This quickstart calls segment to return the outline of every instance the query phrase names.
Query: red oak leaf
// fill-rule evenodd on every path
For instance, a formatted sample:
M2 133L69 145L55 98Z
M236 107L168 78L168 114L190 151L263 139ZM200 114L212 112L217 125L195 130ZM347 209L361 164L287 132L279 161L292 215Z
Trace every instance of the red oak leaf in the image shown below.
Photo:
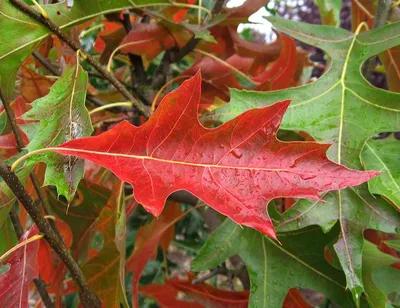
M272 223L266 211L266 205L273 199L280 197L292 197L318 199L321 192L340 189L362 183L377 175L379 172L365 172L352 170L330 161L325 154L330 145L311 142L281 142L275 137L284 113L291 102L283 101L267 107L249 110L230 121L214 129L205 128L198 120L198 108L201 91L201 76L199 72L192 78L186 81L176 90L165 96L153 116L139 128L125 121L101 135L73 140L50 150L65 155L71 155L90 160L109 169L123 181L131 184L134 188L134 197L149 212L157 217L162 211L167 197L172 193L179 190L187 190L213 208L236 222L256 229L273 238L275 234Z
M28 300L30 282L39 275L39 270L37 262L37 256L39 244L38 240L23 246L13 252L4 264L10 267L7 271L0 275L0 307L29 307ZM39 232L35 224L28 231L24 233L19 242L26 240Z
M283 34L281 34L280 42L282 42L282 48L281 53L277 61L273 65L270 69L253 78L254 81L261 83L261 84L257 86L256 90L260 91L277 90L287 88L293 85L296 71L295 69L297 66L296 43L293 39Z
M127 45L120 50L125 53L129 52L136 55L145 55L148 60L152 60L154 58L160 53L165 50L170 49L176 46L176 42L174 37L166 28L159 24L148 24L140 23L135 26L122 41L120 45Z
M188 75L193 77L200 69L202 76L202 87L203 91L200 104L200 113L207 110L207 108L214 104L216 97L225 102L229 101L229 88L242 88L237 78L231 68L217 60L207 57L201 58L189 68L181 73L182 76ZM234 67L244 73L248 73L252 64L253 60L249 58L244 58L235 54L224 61L231 66Z
M236 51L239 56L243 57L254 58L254 62L251 71L252 75L260 74L265 69L265 65L273 61L277 60L281 52L282 45L279 39L271 43L263 44L251 42L247 41L240 37L235 27L228 27L229 31L230 37L233 42Z
M183 292L187 295L194 299L197 303L201 304L205 307L222 308L248 308L249 291L230 291L219 289L205 283L192 284L192 281L195 275L188 273L189 280L181 280L177 278L171 279L166 281L167 285L173 286L176 289Z
M195 75L201 69L202 79L205 81L227 92L228 92L228 88L242 88L232 69L220 62L214 59L207 57L203 57L196 63L186 70L181 73L181 75ZM244 58L239 56L235 54L227 59L226 63L244 73L248 73L252 64L253 60L250 58Z
M140 228L136 236L135 243L135 247L133 252L126 262L127 271L133 271L132 286L132 302L134 307L139 307L138 296L138 286L140 277L148 261L156 256L158 244L160 245L165 252L175 235L174 225L179 218L181 218L182 212L177 204L170 204L158 219L153 220L150 224Z
M150 298L155 299L161 308L185 308L189 307L194 308L203 308L203 305L193 302L178 299L178 290L169 285L153 284L151 285L147 285L139 287L139 292L143 295Z
M161 308L200 307L219 307L224 308L235 307L247 307L248 303L249 291L236 292L228 291L216 288L204 283L192 285L193 276L189 274L189 280L181 280L175 279L167 280L166 284L164 285L157 284L147 285L139 287L139 292L143 295L157 301ZM312 306L308 304L297 289L294 288L289 290L283 304L283 308L311 308ZM179 299L178 294L178 290L192 297L197 302L191 302Z

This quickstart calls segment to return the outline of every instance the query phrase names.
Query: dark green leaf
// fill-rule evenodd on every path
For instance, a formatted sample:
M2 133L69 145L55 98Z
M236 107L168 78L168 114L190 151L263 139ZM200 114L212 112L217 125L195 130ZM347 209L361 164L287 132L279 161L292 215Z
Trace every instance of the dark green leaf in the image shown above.
M337 236L337 229L325 235L317 226L295 232L277 235L282 245L252 229L246 227L242 228L227 218L222 225L213 233L192 263L191 268L195 271L210 269L219 265L229 257L236 254L240 255L247 267L251 280L250 307L281 307L286 295L290 288L297 287L312 289L324 294L343 307L352 307L351 294L346 291L344 274L330 265L324 257L324 247Z

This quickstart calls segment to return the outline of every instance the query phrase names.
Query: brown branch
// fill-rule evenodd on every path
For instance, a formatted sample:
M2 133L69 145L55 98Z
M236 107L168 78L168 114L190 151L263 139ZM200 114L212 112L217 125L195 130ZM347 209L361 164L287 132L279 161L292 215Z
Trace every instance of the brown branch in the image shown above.
M219 266L209 271L211 272L201 277L192 280L192 284L196 284L203 283L207 280L208 280L220 274L227 275L228 275L229 270L225 267L221 267Z
M50 72L54 75L57 76L61 76L61 74L58 68L56 67L49 61L38 52L37 51L33 51L32 54L32 56Z
M20 239L24 232L20 221L17 213L14 207L10 210L9 216L12 223L13 227L18 239Z
M36 287L39 293L46 308L54 308L55 306L50 297L46 289L47 288L45 283L42 279L38 278L37 278L33 280Z
M34 222L38 227L39 231L43 234L45 239L56 253L69 270L73 279L77 284L80 289L80 299L84 307L97 308L101 308L101 303L97 297L89 287L87 282L77 262L73 259L65 245L53 229L47 220L43 216L41 212L27 192L22 184L14 173L10 171L8 166L0 159L0 175L24 207Z
M118 80L114 75L109 72L98 62L89 54L84 51L81 47L79 43L72 40L53 22L49 19L44 17L38 12L33 8L20 0L9 0L11 4L12 4L17 8L39 22L46 27L60 39L66 43L69 47L76 51L80 50L86 61L91 65L111 83L127 100L131 101L135 109L141 114L149 118L149 107L143 104L130 93Z
M136 89L137 85L143 85L147 84L147 80L146 73L141 56L136 55L129 53L128 52L128 56L130 61L132 65L131 70L131 79L132 87ZM128 33L132 30L132 24L130 20L130 13L128 12L123 14L123 18L122 23L127 34Z
M186 45L180 49L175 49L167 50L164 55L158 68L153 79L152 88L157 89L161 87L165 83L167 75L169 71L170 65L180 60L185 56L194 50L196 46L200 39L193 37L186 43Z
M61 76L61 74L58 68L56 67L51 63L39 53L35 50L32 54L34 58L40 62L46 69L54 75L57 76ZM98 98L87 93L86 97L87 101L88 101L92 103L96 106L102 106L107 105L107 103L99 99ZM131 111L131 109L129 108L120 107L117 107L109 109L110 110L117 113L117 112L121 112L126 113ZM88 75L104 79L104 76L103 76L99 74L88 72Z

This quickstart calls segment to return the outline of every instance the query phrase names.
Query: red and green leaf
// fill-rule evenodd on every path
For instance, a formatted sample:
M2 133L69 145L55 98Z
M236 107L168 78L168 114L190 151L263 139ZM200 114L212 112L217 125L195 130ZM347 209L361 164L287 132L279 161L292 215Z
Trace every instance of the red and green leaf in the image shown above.
M135 199L143 205L146 210L156 216L161 213L167 197L176 190L185 189L190 192L221 213L229 217L238 223L254 228L270 236L276 237L271 221L266 212L267 203L276 197L293 197L319 199L319 194L323 192L360 184L375 176L377 172L364 172L351 170L329 161L325 153L330 145L311 142L281 142L276 137L276 133L289 101L280 102L271 106L247 111L236 118L215 129L207 129L200 124L197 116L201 90L201 77L198 73L195 77L183 83L179 89L166 96L151 119L139 128L124 121L112 129L98 136L73 140L51 150L64 155L72 155L91 160L111 170L123 181L130 183L134 188Z

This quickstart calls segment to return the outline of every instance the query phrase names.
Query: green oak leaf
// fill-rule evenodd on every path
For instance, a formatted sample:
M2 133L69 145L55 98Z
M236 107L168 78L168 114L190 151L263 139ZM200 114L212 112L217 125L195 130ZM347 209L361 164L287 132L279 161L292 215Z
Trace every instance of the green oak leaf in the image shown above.
M323 201L317 201L311 202L307 200L300 200L277 220L275 226L278 232L299 230L298 229L317 224L320 225L323 231L328 232L339 220L340 224L341 232L338 240L334 247L346 276L348 287L352 288L353 294L357 294L358 298L364 290L363 286L362 269L362 253L364 241L363 232L366 229L374 229L389 233L397 232L400 225L400 216L396 210L382 198L379 197L373 198L368 191L366 184L360 186L343 190L343 191L335 193L329 193L324 196Z
M375 284L373 275L375 271L383 267L390 265L399 261L398 259L390 255L386 254L382 252L373 244L366 240L364 244L363 259L363 280L365 285L365 289L368 301L371 307L385 307L387 300L387 293L381 290L376 284ZM400 272L398 269L392 268L392 271Z
M19 67L25 60L39 45L46 37L50 35L50 31L44 26L17 9L9 1L3 0L0 3L0 29L7 29L7 31L3 31L0 40L0 85L7 96L11 96L14 88L16 76ZM137 0L133 1L129 0L86 0L84 1L75 1L72 8L68 8L64 2L48 5L43 5L42 8L47 12L50 19L62 29L65 29L73 25L81 23L99 15L115 12L141 5L155 5L160 4L164 7L171 2L164 0Z
M107 204L102 210L93 229L102 233L104 241L102 249L97 255L82 265L82 270L90 286L100 298L105 307L120 307L121 302L125 308L130 308L125 293L125 252L126 224L125 205L123 193L123 184L121 181L114 190Z
M89 113L85 106L85 102L88 79L87 74L79 64L72 66L68 66L63 74L51 88L48 94L32 103L33 108L24 114L23 118L29 120L40 120L40 126L34 138L32 139L27 148L29 152L40 149L59 145L73 139L88 136L93 132ZM27 159L27 164L34 164L38 162L45 162L47 165L45 176L44 185L52 185L56 186L58 194L66 197L68 201L71 201L76 191L79 182L83 177L83 160L77 159L71 156L66 157L49 152L32 156Z
M251 281L250 298L249 307L281 307L286 295L290 288L296 287L312 289L324 294L342 307L354 307L350 292L346 291L345 278L342 272L336 269L327 262L324 256L325 247L337 236L338 230L333 230L326 235L316 226L298 231L278 234L278 238L282 245L254 230L246 227L242 228L227 218L209 238L191 264L191 269L197 271L210 269L219 265L232 255L240 255L246 265Z
M366 142L361 155L361 159L364 165L367 170L378 170L382 172L380 175L372 179L368 182L368 186L371 193L381 195L389 200L400 210L400 151L400 140L396 140L393 134L384 139L370 139Z
M251 108L267 106L279 101L288 99L292 100L281 125L281 129L305 131L319 141L334 143L328 153L330 159L355 169L361 169L359 154L366 140L371 136L384 131L397 131L400 127L400 93L395 93L376 88L369 84L361 74L361 66L368 58L392 47L400 44L400 22L359 34L355 34L339 28L306 24L282 19L276 16L268 18L277 29L301 41L325 50L332 59L332 64L328 71L316 82L302 86L278 91L264 92L243 91L231 89L231 102L208 116L224 123ZM358 302L363 291L362 276L362 262L363 230L370 228L392 233L399 224L399 213L391 210L389 205L381 200L372 200L368 196L368 190L365 184L358 188L329 193L326 197L329 205L316 206L320 202L301 201L290 213L294 216L298 215L303 221L298 221L294 217L291 225L300 225L306 221L329 229L338 219L341 230L339 240L334 246L346 275L348 288L352 291L354 299ZM314 208L320 209L320 213L315 213ZM367 218L364 213L371 213ZM374 212L377 208L382 212ZM358 217L364 217L359 222ZM377 225L376 220L381 221Z
M293 100L281 124L282 129L305 131L319 141L335 143L329 152L331 158L337 162L356 169L361 169L359 155L366 140L371 136L384 131L396 131L400 126L400 93L391 92L376 88L369 84L361 74L361 66L365 60L387 49L400 44L400 22L395 23L356 35L343 29L326 26L314 25L286 20L274 16L268 18L277 29L299 40L322 49L326 51L332 59L332 65L327 72L316 82L301 86L277 91L263 92L244 91L231 89L231 102L216 110L210 117L225 122L252 108L267 106L279 101L288 99Z

